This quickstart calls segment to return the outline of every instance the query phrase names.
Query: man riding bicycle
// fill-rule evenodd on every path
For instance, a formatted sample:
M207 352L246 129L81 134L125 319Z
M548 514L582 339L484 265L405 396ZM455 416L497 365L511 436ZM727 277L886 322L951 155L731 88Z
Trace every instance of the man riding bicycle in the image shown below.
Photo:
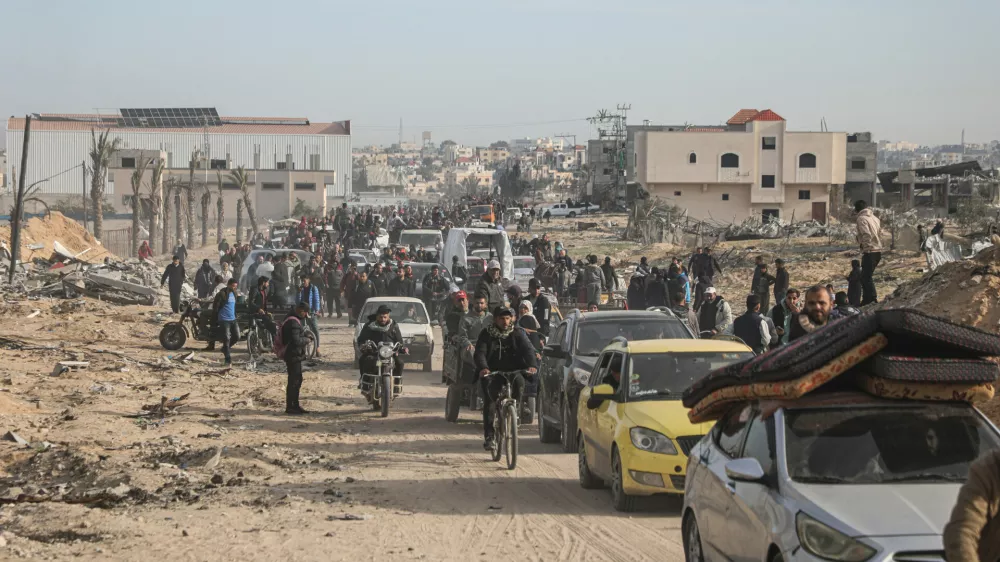
M483 397L484 449L491 450L494 441L493 415L496 399L506 381L503 377L489 377L490 372L506 372L526 370L529 377L534 377L537 370L537 361L534 348L523 328L515 327L513 312L504 306L494 308L492 323L480 333L476 343L474 360L481 379L480 383ZM520 402L525 385L525 378L519 374L510 379L512 398Z

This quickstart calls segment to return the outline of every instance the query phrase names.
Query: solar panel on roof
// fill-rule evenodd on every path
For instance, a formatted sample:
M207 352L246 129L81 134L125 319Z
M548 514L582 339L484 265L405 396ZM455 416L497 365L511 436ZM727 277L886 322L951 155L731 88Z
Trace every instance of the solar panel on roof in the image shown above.
M120 111L123 118L124 126L138 128L150 127L165 128L198 128L206 126L221 126L222 122L215 108L122 108Z

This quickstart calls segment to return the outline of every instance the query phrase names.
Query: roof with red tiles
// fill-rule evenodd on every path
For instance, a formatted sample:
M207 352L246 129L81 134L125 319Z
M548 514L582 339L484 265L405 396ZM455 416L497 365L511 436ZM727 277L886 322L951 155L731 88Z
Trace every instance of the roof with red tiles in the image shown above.
M752 120L759 112L755 109L741 109L726 122L729 125L742 125Z
M750 121L785 121L785 119L768 108L756 114Z
M686 132L724 132L727 130L722 127L691 127L683 130Z
M208 133L235 134L292 134L315 135L350 135L350 121L330 122L323 123L311 122L304 118L270 117L219 117L224 123L220 126L207 126ZM109 127L117 131L138 132L202 133L203 128L163 128L149 127L141 128L119 127L108 122L119 117L114 115L80 114L40 114L41 119L33 119L31 127L33 132L50 131L87 131L93 128ZM17 131L24 130L25 118L9 117L6 129ZM277 121L299 121L303 124L272 124Z

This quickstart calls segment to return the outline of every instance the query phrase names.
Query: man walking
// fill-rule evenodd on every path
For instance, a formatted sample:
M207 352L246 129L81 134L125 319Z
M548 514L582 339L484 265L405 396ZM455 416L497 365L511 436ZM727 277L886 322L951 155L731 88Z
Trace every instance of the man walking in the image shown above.
M529 295L532 300L534 314L540 326L539 332L545 339L549 338L551 319L551 304L546 296L542 295L540 282L535 278L529 279Z
M179 313L181 292L185 278L185 274L182 261L179 255L174 255L172 259L172 263L167 265L161 277L161 288L169 282L169 291L171 308L174 313Z
M774 261L776 268L775 278L773 286L773 292L776 304L784 302L785 296L789 289L789 275L784 262L781 258Z
M212 268L208 259L204 259L202 265L196 273L194 283L199 299L203 299L207 298L211 291L216 273L214 269Z
M611 264L611 258L607 255L601 268L605 278L606 283L605 290L609 291L617 290L619 287L618 281L615 269Z
M733 321L734 335L739 338L758 355L766 351L770 343L770 328L760 313L761 303L758 295L749 295L746 300L747 312Z
M859 199L855 204L855 210L857 214L857 238L862 254L862 286L863 294L861 304L863 306L878 301L877 292L873 277L874 272L881 260L882 244L880 238L880 232L881 228L880 221L869 207L867 202Z
M218 293L214 302L214 309L218 319L219 336L222 342L222 349L224 357L224 364L227 368L232 365L231 352L231 347L239 341L239 330L236 323L236 313L235 308L238 295L238 281L234 278L230 278L226 288Z
M603 271L597 264L597 255L590 255L588 258L588 264L584 270L584 284L586 287L586 302L600 302L602 291L608 284Z
M316 357L320 357L319 348L319 334L317 318L322 309L319 289L312 282L311 278L304 275L302 278L302 286L299 292L297 302L307 304L309 313L306 319L306 323L313 333L316 340Z
M177 244L173 250L173 255L177 257L182 265L186 260L188 254L185 246L181 238L177 238Z
M766 264L762 263L758 266L757 284L753 287L753 292L758 298L761 310L766 311L769 309L771 290L770 292L771 285L775 284L777 279L768 273L768 269Z
M297 303L293 313L289 315L283 323L281 329L281 343L284 350L283 358L285 362L288 376L286 388L286 414L299 415L308 413L301 406L299 402L299 395L303 379L302 370L302 362L305 356L305 349L306 341L302 334L302 323L308 316L308 305L304 303Z

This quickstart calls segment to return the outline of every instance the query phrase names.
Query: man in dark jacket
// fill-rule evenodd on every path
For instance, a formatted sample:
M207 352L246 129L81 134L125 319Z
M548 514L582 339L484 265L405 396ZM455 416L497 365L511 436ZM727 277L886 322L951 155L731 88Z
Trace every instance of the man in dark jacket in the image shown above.
M213 286L213 282L216 275L216 271L212 268L208 259L204 259L202 265L196 273L194 283L199 299L203 299L207 298L211 291Z
M483 274L477 287L475 293L475 297L482 297L486 298L488 305L488 310L492 310L504 304L504 294L500 280L500 263L496 260L491 260L488 265L487 272Z
M766 264L760 263L756 271L755 276L757 279L756 283L752 288L752 293L758 296L760 301L761 310L766 311L770 309L770 298L771 294L770 287L777 281L776 277L768 273L768 269Z
M342 318L342 305L341 301L340 288L344 275L341 265L331 262L326 265L324 272L324 283L326 291L326 300L328 317L332 317L335 310L338 318Z
M308 316L308 304L300 303L295 306L294 312L287 317L281 326L281 342L285 346L284 359L286 365L288 377L286 389L286 414L299 415L308 413L301 406L299 402L300 389L303 381L302 368L302 362L305 357L306 340L303 336L303 323Z
M529 282L529 295L533 303L533 313L539 324L539 332L546 340L549 336L552 316L552 308L548 297L542 294L540 282L537 278L532 278Z
M627 302L630 310L646 310L645 290L642 276L637 272L631 277L627 291Z
M778 303L773 307L768 315L772 319L779 337L779 342L772 342L772 348L783 344L787 344L789 340L790 323L795 316L800 312L800 305L798 301L800 294L798 290L794 288L789 288L785 294L785 299Z
M389 279L381 264L382 263L376 263L369 277L376 289L378 296L384 296L388 294L388 289Z
M503 377L489 376L491 372L507 372L526 369L529 377L534 377L537 369L537 360L534 347L523 329L514 325L513 311L505 307L497 307L493 313L493 323L481 332L477 340L474 357L475 363L481 379L481 388L483 399L484 449L490 450L494 438L493 415L496 398L506 381ZM526 383L524 376L518 375L511 378L511 392L514 399L520 401Z
M269 281L268 277L260 277L257 282L257 286L251 293L248 298L248 311L256 316L272 336L272 338L276 337L277 329L268 311Z
M181 258L175 254L172 259L172 263L167 265L161 277L161 287L169 282L169 292L172 312L178 313L180 308L180 300L181 292L185 278L185 274Z
M715 272L722 273L722 269L718 262L712 254L710 247L705 247L700 257L700 268L701 276L707 277L711 283L714 281Z
M611 264L611 257L605 256L603 265L601 267L606 283L605 291L617 290L619 286L615 268Z
M773 292L776 304L780 304L784 299L789 287L789 275L784 262L781 258L774 261L776 267L775 278L773 288Z
M468 280L468 273L465 265L461 264L457 255L452 257L451 273L456 282L459 287L465 287L465 285ZM457 281L461 278L461 282Z
M748 295L746 302L746 313L736 318L733 323L734 335L739 338L758 355L766 351L770 343L770 330L766 322L760 313L760 300L758 295Z
M436 324L438 317L438 305L444 306L441 298L446 296L449 288L446 279L440 275L440 270L437 264L431 266L431 271L426 275L422 281L422 296L428 312L432 324Z
M645 300L646 307L664 307L669 306L669 300L667 291L667 287L663 280L657 267L654 267L650 276L646 281Z
M384 342L403 344L403 339L399 327L391 318L391 308L386 305L381 305L372 316L358 321L367 321L360 333L357 340L358 349L362 352L359 360L360 374L359 387L370 403L371 399L371 392L370 385L364 384L364 374L372 374L377 373L378 345ZM398 354L395 359L393 372L394 378L402 376L403 368L403 363ZM399 352L404 354L408 351L403 347Z
M387 290L388 296L395 296L402 297L411 296L407 294L408 287L408 283L405 277L405 268L399 267L396 272L396 276L391 280L389 281Z
M789 342L794 341L828 324L831 318L832 302L829 292L824 286L816 285L806 291L804 311L793 317L789 323Z
M371 298L378 296L373 283L368 278L366 273L362 272L359 277L357 282L352 292L351 299L352 314L356 322L364 322L364 318L359 318L360 311L366 301Z

